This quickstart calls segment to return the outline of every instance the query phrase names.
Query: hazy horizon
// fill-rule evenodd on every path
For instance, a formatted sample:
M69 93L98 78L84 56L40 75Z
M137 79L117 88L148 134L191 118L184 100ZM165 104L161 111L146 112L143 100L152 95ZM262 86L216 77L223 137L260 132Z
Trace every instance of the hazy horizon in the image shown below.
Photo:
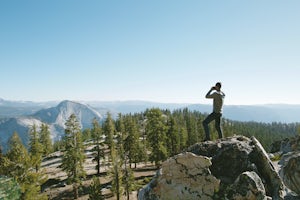
M257 1L181 1L177 0L131 1L62 1L54 0L48 1L0 1L0 66L1 70L0 79L1 88L0 97L6 100L43 102L68 100L81 101L119 101L138 100L156 102L171 103L212 104L211 100L204 98L208 90L219 80L223 83L222 89L226 94L225 105L299 104L300 94L297 90L300 85L300 40L299 11L300 1L293 0L286 2L277 0Z
M197 104L204 105L212 105L212 101L210 102L204 103L198 102L200 103L180 102L164 102L145 100L134 99L122 100L75 100L71 99L53 100L47 100L39 101L31 100L27 100L13 99L15 100L9 99L5 99L0 97L0 100L8 101L13 102L24 102L41 103L54 102L59 103L63 101L72 101L80 103L124 103L128 102L129 103L136 102L140 102L158 104L178 104L197 105ZM265 103L260 104L224 104L224 106L252 106L277 105L296 106L300 106L300 103L296 104L282 103Z

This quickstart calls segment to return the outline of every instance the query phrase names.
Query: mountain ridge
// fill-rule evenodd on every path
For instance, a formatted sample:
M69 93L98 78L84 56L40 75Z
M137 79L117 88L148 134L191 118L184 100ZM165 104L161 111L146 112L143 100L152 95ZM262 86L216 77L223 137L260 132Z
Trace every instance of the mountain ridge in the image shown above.
M54 107L42 109L31 115L18 116L4 119L0 120L0 141L2 146L6 149L6 145L8 140L14 132L18 133L22 141L26 146L28 142L28 133L30 129L33 125L38 125L38 129L42 123L48 124L50 131L52 140L58 140L64 135L65 123L67 121L71 114L75 114L82 128L83 129L91 127L92 120L96 118L99 122L103 118L98 112L87 105L72 101L68 101L66 100Z

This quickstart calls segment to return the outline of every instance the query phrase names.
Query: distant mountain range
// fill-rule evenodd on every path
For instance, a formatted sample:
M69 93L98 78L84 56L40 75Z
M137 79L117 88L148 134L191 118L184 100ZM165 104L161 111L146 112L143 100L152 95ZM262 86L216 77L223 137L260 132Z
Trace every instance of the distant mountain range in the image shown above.
M69 101L63 101L54 107L42 109L30 115L17 116L8 118L2 118L0 121L0 141L5 151L6 145L8 140L15 131L18 133L23 143L26 144L28 143L28 133L31 127L35 124L38 128L43 123L48 124L50 129L52 139L55 140L59 139L63 136L65 127L65 122L67 121L71 114L75 114L83 130L84 129L92 126L92 120L96 118L99 122L103 118L99 112L87 105L75 102ZM0 113L1 111L1 105L0 107Z
M0 118L15 117L17 116L30 115L42 109L52 107L58 104L60 102L56 101L42 102L22 101L11 101L5 100L0 98Z
M143 101L125 101L103 102L99 101L89 102L83 102L63 101L59 103L54 101L50 102L44 102L40 103L28 101L24 102L16 101L9 101L0 99L0 143L4 146L15 130L19 134L24 144L27 144L29 128L35 124L38 126L42 123L46 123L49 125L53 140L54 139L59 139L64 134L65 122L73 112L77 117L81 124L82 128L90 127L93 119L95 118L101 121L106 116L107 112L111 113L113 117L117 117L118 113L137 113L145 111L148 108L153 108L170 109L170 110L186 108L199 111L203 113L210 113L212 109L212 105L196 104L176 104L158 103ZM226 105L224 107L224 117L232 120L243 121L252 121L268 123L275 122L289 123L294 122L300 122L300 105L295 105L276 104L272 105L254 105L250 106Z
M224 105L224 117L234 120L241 121L252 121L269 123L274 122L290 123L293 122L300 122L300 104L296 105L282 104L266 104L262 105ZM191 110L196 110L205 113L210 113L212 110L212 105L202 104L162 103L143 101L84 101L80 102L77 102L99 112L103 117L109 112L116 117L118 113L133 113L142 112L149 108L157 107L156 108L175 110L176 109L187 108ZM39 102L27 101L8 101L0 98L0 121L4 118L18 117L35 115L46 109L52 109L61 103L58 101ZM39 117L44 118L40 114Z

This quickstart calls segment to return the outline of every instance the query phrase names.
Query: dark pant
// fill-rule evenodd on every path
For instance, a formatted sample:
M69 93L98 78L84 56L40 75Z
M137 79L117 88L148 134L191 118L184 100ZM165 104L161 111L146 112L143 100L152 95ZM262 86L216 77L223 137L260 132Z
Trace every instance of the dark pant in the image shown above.
M207 118L203 121L202 125L203 124L204 129L206 138L204 139L206 140L210 140L209 126L208 126L211 121L215 120L215 127L218 133L220 139L221 137L222 139L223 135L221 127L221 118L222 114L220 113L216 113L214 112L212 113L206 117Z

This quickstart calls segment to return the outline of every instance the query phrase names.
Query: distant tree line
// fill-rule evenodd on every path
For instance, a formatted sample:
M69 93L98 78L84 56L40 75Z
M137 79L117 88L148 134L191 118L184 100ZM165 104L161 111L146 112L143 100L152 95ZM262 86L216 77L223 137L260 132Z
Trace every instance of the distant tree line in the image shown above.
M40 127L32 126L29 132L29 146L28 151L23 145L16 131L9 140L9 151L3 156L0 147L0 164L1 162L0 174L13 178L20 185L21 191L21 199L48 199L45 195L40 193L41 185L48 179L43 174L41 167L42 159L54 151L59 150L63 152L61 168L68 174L67 183L73 185L74 199L78 198L79 194L78 190L86 175L83 165L86 158L85 151L87 145L92 145L93 160L96 164L95 168L97 172L94 177L90 187L89 196L90 199L104 199L101 192L100 173L103 169L104 165L109 166L108 174L111 178L112 187L111 190L119 200L124 194L129 200L129 194L137 187L134 180L132 168L136 168L139 163L150 161L159 167L164 160L183 151L188 147L204 140L204 131L202 126L202 122L206 115L199 112L186 109L181 109L172 111L153 108L140 113L119 115L114 120L109 112L104 121L100 122L95 119L91 122L91 129L81 130L80 124L75 115L71 115L65 124L65 135L61 141L57 141L52 145L50 137L50 133L48 125L44 124ZM271 144L275 141L300 134L300 124L243 122L223 119L222 125L225 138L234 135L243 135L248 137L255 136L268 151ZM210 124L212 139L215 140L217 136L212 124Z

